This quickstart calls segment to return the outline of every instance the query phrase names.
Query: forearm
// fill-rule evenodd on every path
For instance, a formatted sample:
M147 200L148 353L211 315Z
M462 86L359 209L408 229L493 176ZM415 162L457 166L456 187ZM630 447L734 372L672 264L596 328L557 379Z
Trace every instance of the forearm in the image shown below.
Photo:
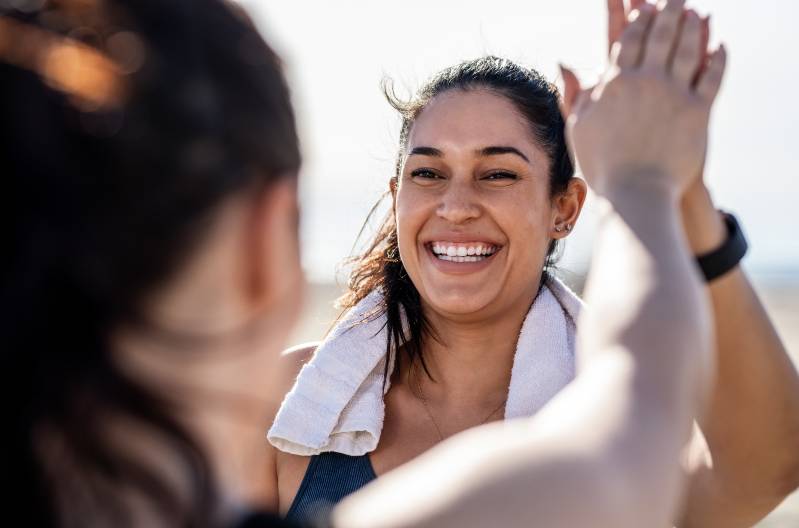
M603 222L613 223L601 230L586 292L589 316L582 321L581 347L586 357L582 358L589 370L592 361L608 351L615 353L619 349L630 357L637 372L629 406L638 408L640 415L631 414L632 424L627 430L629 443L619 442L625 449L619 453L619 465L627 469L632 485L643 501L651 501L648 510L655 511L658 506L675 508L679 487L679 455L691 432L692 417L701 412L712 383L713 360L711 323L708 302L682 232L679 215L673 204L634 195L617 197L613 210ZM632 283L621 287L621 280ZM651 518L644 525L654 525ZM641 426L648 421L649 427Z
M712 457L712 467L699 466L694 468L695 476L687 501L682 526L724 527L749 526L765 515L799 484L799 382L799 377L761 304L743 271L739 267L711 283L708 289L712 299L718 347L717 382L711 396L709 412L699 420ZM682 204L685 227L694 253L700 254L716 248L723 242L727 232L705 188L692 189Z
M582 323L580 338L581 361L587 364L607 349L614 350L621 344L642 373L651 374L654 382L664 381L668 390L684 393L690 387L700 401L708 390L713 363L711 319L708 301L682 231L679 214L669 198L647 189L636 189L628 186L612 194L612 204L606 202L585 297L590 308ZM665 375L675 370L688 370L688 377L684 382Z

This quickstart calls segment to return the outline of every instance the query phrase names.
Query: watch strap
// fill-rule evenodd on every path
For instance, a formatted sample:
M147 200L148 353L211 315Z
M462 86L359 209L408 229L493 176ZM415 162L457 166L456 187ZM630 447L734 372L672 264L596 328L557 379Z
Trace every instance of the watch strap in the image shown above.
M739 224L735 216L728 212L720 211L727 230L727 237L723 244L718 248L710 252L697 257L696 260L701 271L705 278L706 282L710 282L725 274L738 265L748 250L748 244L742 232Z

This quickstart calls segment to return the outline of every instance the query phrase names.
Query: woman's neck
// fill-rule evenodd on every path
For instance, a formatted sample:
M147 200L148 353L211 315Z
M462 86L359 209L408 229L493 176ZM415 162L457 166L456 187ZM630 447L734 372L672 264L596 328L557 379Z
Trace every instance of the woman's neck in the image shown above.
M421 377L427 398L445 405L472 406L478 409L506 397L517 344L522 325L535 296L535 292L522 295L511 305L494 315L481 319L460 320L427 309L427 316L437 338L426 339L423 352L425 363L434 383L418 368L418 364L407 366L407 373L412 377Z

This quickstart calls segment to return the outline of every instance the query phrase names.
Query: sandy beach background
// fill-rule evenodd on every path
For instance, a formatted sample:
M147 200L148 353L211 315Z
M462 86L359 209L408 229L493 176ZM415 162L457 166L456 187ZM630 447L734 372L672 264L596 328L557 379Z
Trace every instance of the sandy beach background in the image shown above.
M799 364L799 274L791 275L765 275L755 276L753 281L758 292L796 364ZM317 340L322 337L337 314L332 304L342 290L335 283L310 283L306 293L305 314L295 333L292 343L298 343ZM799 491L796 491L776 510L758 525L757 528L799 528Z

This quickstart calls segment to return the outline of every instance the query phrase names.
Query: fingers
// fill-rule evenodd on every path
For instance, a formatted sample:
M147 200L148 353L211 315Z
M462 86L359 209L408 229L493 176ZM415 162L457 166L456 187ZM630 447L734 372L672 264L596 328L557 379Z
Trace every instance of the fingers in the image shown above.
M708 15L701 19L702 33L702 37L700 45L701 50L703 55L707 55L707 50L709 45L710 35L710 15Z
M642 8L640 7L645 4L647 0L630 0L630 11L631 11Z
M701 97L707 101L712 102L717 95L726 69L727 57L726 47L722 44L710 57L708 62L697 84L696 91Z
M572 71L561 64L560 67L561 73L564 83L564 92L560 102L561 112L565 122L575 108L575 104L581 91L580 81Z
M655 9L652 5L644 3L639 10L632 13L630 22L623 32L618 42L614 45L612 53L611 63L616 65L622 70L634 68L639 64L643 49L646 35L655 13Z
M671 68L672 73L672 77L681 82L687 87L691 86L697 72L705 57L705 50L701 49L702 37L702 22L697 13L690 9L685 15L682 25L682 29L677 43Z
M710 15L705 16L701 21L702 30L702 34L700 47L703 58L697 71L693 79L692 84L695 87L704 70L705 65L709 58L709 54L708 49L710 37Z
M614 42L618 40L622 33L626 25L626 14L623 0L607 0L608 18L608 51L610 51Z
M685 0L661 0L658 14L649 33L642 62L642 68L652 70L665 70L678 36Z

